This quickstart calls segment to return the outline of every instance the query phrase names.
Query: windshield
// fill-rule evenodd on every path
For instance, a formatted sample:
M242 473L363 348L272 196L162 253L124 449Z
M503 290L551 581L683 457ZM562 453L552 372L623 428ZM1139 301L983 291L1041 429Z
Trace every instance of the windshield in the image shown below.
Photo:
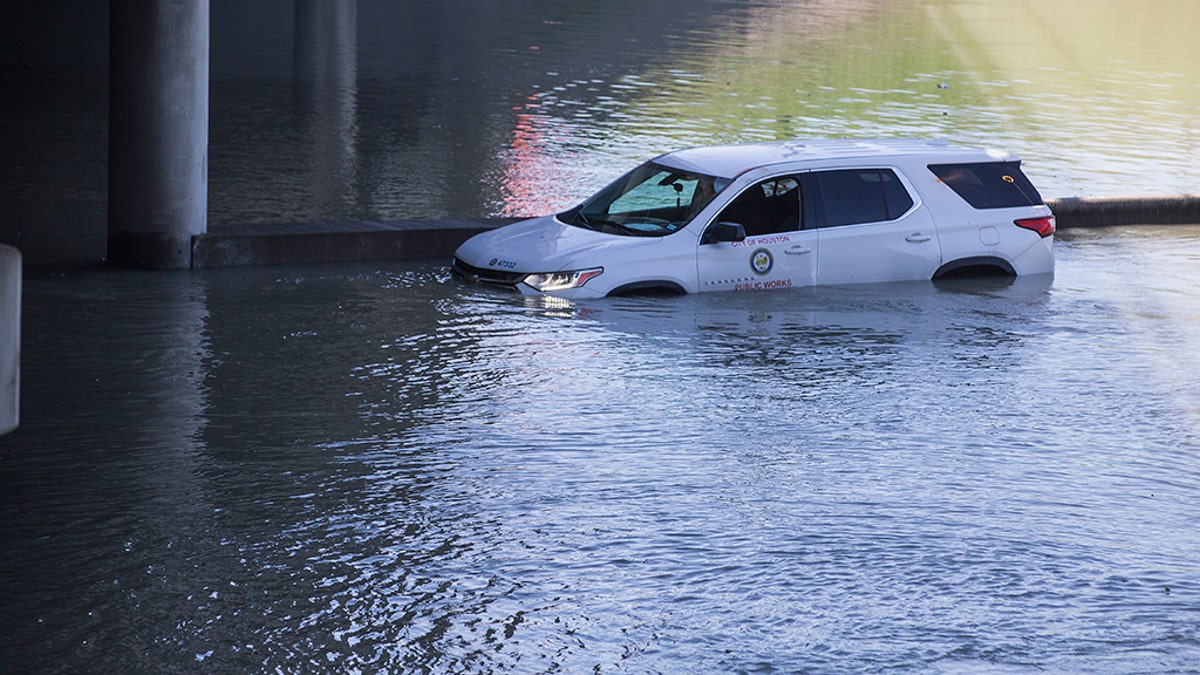
M600 191L579 206L560 215L561 219L568 224L609 233L634 236L665 236L681 229L727 185L727 180L666 167L648 161Z

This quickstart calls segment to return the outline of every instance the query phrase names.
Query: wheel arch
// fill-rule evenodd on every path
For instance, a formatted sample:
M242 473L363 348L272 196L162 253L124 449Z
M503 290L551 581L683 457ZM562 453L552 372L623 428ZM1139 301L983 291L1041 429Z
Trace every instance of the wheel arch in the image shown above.
M627 283L616 287L607 293L608 296L614 296L644 294L649 295L658 294L681 295L687 294L687 289L677 282L663 279L653 279Z
M933 274L932 279L936 280L949 277L980 276L1005 276L1016 277L1017 273L1011 263L1002 258L993 256L976 256L951 261L944 264Z

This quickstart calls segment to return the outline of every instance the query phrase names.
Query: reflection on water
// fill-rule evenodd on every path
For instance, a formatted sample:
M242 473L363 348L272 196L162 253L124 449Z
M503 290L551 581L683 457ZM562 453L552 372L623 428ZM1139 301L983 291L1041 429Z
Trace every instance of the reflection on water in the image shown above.
M260 221L383 220L427 216L539 215L569 206L651 154L688 145L795 137L922 136L1008 148L1027 158L1028 172L1047 197L1193 193L1200 191L1192 164L1200 152L1196 111L1200 109L1200 51L1193 48L1200 4L1187 0L1134 3L1064 0L1054 3L997 3L984 0L664 0L660 2L557 3L540 0L520 3L272 0L252 3L213 2L209 217L213 226ZM72 66L63 72L3 66L0 75L22 93L0 112L6 144L0 147L0 181L12 222L24 224L14 241L36 259L48 241L72 255L103 248L105 201L105 33L80 30L81 40L101 43L59 57Z
M1200 658L1196 522L1200 515L1200 385L1193 377L1200 334L1199 229L1179 227L1083 232L1060 241L1058 276L997 283L907 284L569 303L458 285L440 265L358 265L156 274L104 272L34 277L27 283L27 316L22 429L0 440L0 594L0 653L11 670L136 671L650 672L1046 670L1056 672L1188 672Z
M586 189L560 194L565 170L580 185L599 185L598 160L576 157L574 147L603 149L628 164L653 151L700 143L822 136L944 136L960 142L1005 147L1026 157L1035 180L1047 196L1076 196L1190 193L1200 188L1189 159L1200 154L1195 111L1200 108L1200 59L1189 38L1200 20L1196 3L1169 3L1178 13L1119 3L1065 2L1049 8L962 1L925 3L810 3L801 8L787 2L746 12L731 30L709 40L697 37L696 50L607 80L583 79L547 87L523 105L513 138L522 145L538 138L541 153L524 152L505 170L519 175L499 211L526 216L556 210L586 195Z
M310 170L311 197L318 208L333 212L344 210L351 202L356 182L357 108L357 2L352 0L332 3L319 0L297 0L295 7L293 50L294 60L293 71L297 110L306 112L310 126L308 141L312 155Z
M358 81L362 96L389 108L359 109L359 179L342 213L296 213L293 218L402 217L410 215L538 215L567 207L651 153L693 144L818 136L943 136L966 143L1002 146L1026 156L1038 185L1048 196L1175 194L1199 189L1188 159L1198 153L1195 110L1200 109L1200 59L1190 45L1191 29L1200 23L1194 3L1172 3L1172 12L1118 3L1069 2L1037 8L972 1L878 3L872 0L800 2L766 1L739 5L716 0L679 6L672 3L569 11L535 5L515 16L469 10L449 28L443 17L459 7L404 13L363 4ZM217 221L273 219L273 213L226 214L216 199ZM454 50L435 49L430 34L460 47ZM397 124L411 128L407 136L395 136Z

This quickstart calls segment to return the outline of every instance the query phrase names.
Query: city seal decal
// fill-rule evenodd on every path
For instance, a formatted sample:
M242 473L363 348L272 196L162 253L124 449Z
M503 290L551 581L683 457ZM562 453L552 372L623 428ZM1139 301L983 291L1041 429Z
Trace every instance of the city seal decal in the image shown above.
M773 267L773 258L768 249L760 248L752 252L749 260L752 271L759 276L767 275Z

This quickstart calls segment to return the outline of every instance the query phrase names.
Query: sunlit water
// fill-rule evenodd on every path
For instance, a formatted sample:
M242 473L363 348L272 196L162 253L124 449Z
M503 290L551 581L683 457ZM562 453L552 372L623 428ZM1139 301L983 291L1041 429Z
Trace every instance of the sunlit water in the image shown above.
M303 87L292 80L307 72L288 47L304 43L283 19L270 23L282 32L264 47L262 34L234 30L214 46L213 222L434 215L540 215L571 206L624 171L657 152L698 144L812 137L946 137L956 142L1005 148L1026 158L1030 175L1047 197L1157 195L1200 192L1194 165L1200 154L1200 55L1193 43L1200 26L1200 4L1187 0L1133 3L1068 0L1052 3L997 3L984 0L757 0L609 4L604 9L534 2L517 11L454 2L406 9L359 2L357 30L339 36L354 57L327 57L315 82ZM248 9L225 8L217 18L248 25ZM273 75L247 80L240 72L274 62ZM325 72L340 68L352 73L339 78Z
M351 70L345 78L325 76L298 91L288 78L312 66L289 61L290 50L275 48L276 76L247 83L236 75L265 54L257 32L233 31L216 46L212 219L218 222L428 215L540 215L568 207L647 156L688 145L812 137L947 137L956 142L1005 148L1025 157L1030 175L1047 197L1161 195L1200 191L1193 164L1200 155L1200 51L1194 48L1200 5L1188 0L1129 2L1069 0L1045 4L999 4L985 0L805 0L610 3L603 8L531 3L518 10L449 5L403 9L359 2L359 31L338 36L355 58L325 58L318 72ZM270 199L243 200L248 182L272 186ZM240 107L248 92L259 92L257 111ZM264 141L276 150L262 155Z
M1200 154L1200 4L1193 0L1009 2L982 0L616 0L602 3L361 0L331 3L310 0L212 1L208 207L212 228L243 223L539 215L571 206L627 169L657 153L698 144L785 138L918 136L1007 149L1025 158L1027 172L1046 197L1200 194L1195 163ZM59 37L69 15L83 24L58 65L25 67L19 53L0 63L0 82L12 93L0 109L0 202L16 234L7 236L35 260L44 248L95 261L105 253L107 138L107 36L104 12L72 6L44 13L47 33Z
M457 284L442 265L381 264L163 274L99 272L34 277L27 281L22 428L0 440L0 662L11 672L1088 672L1194 672L1200 660L1200 313L1200 228L1101 230L1060 239L1057 278L933 287L930 283L567 303L534 300Z

